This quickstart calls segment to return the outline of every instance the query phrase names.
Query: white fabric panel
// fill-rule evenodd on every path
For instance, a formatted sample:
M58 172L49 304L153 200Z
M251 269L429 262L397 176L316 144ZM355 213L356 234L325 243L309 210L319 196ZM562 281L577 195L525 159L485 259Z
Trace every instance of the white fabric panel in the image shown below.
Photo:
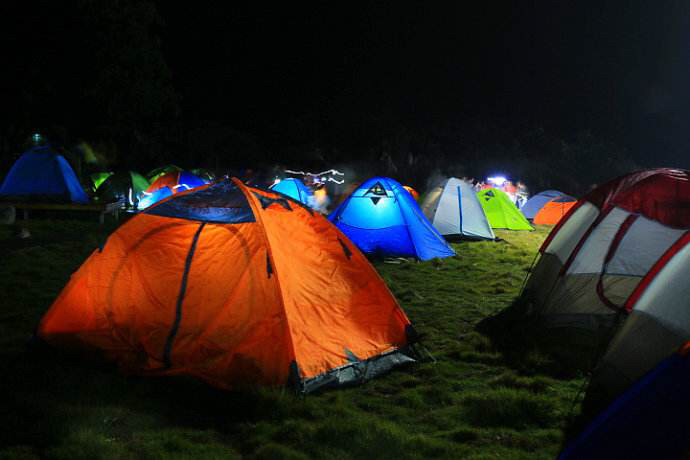
M690 282L688 282L688 274L690 266L690 245L685 245L665 266L648 286L638 301L632 308L636 311L641 311L654 318L671 330L677 331L690 335Z
M441 235L456 235L460 233L460 214L459 210L457 188L451 186L452 178L445 181L437 207L433 222L432 222Z
M554 254L562 263L566 262L572 251L592 223L599 216L599 209L587 201L579 207L563 225L545 250L546 253Z
M604 259L609 249L611 242L622 224L630 213L620 208L614 208L599 224L591 233L581 248L568 270L566 274L576 274L585 273L589 274L601 272Z
M473 188L469 183L456 178L451 178L446 181L433 217L432 223L442 235L463 235L493 239L495 237Z
M459 188L461 196L460 198L461 222L461 232L465 235L494 239L495 235L487 219L483 209L472 186L467 182L453 178L451 178L447 187L455 190L456 196Z
M627 231L614 256L607 266L607 273L643 276L648 272L651 267L663 254L685 231L668 227L645 217L639 216Z

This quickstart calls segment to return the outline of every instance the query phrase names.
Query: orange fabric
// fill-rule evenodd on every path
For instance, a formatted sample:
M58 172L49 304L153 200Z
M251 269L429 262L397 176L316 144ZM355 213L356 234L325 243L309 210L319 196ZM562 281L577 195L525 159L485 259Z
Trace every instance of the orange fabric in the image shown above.
M403 186L403 188L409 192L416 201L418 201L419 197L419 196L418 192L413 189L412 187L408 186Z
M164 174L154 181L146 190L147 193L151 193L166 186L170 188L170 190L175 190L175 186L178 185L179 179L179 171L175 171Z
M174 322L186 260L195 234L203 222L139 213L110 236L102 252L96 250L77 271L41 321L38 332L43 339L55 345L99 350L127 370L140 373L192 375L225 389L242 384L286 384L291 361L296 360L303 379L317 376L348 363L346 349L362 360L405 345L408 319L380 277L360 251L325 218L292 202L290 211L276 202L263 209L255 193L280 199L281 195L248 187L235 180L252 208L256 222L231 224L205 223L201 229L190 265L177 333L172 344L169 369L165 367L164 350ZM349 260L339 240L350 250ZM272 274L268 274L267 263L270 259Z
M576 204L576 201L566 202L558 202L553 200L546 203L542 208L535 216L533 222L535 224L542 224L555 225L568 211L571 208Z

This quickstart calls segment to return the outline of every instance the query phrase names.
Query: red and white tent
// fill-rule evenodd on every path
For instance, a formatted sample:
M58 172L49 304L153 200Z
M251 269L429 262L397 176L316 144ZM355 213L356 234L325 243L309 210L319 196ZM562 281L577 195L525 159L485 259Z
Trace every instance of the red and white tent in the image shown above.
M533 270L525 290L534 312L546 327L556 329L564 340L572 339L572 345L581 346L582 354L608 345L595 371L591 385L609 394L618 393L690 339L690 179L690 171L669 169L654 169L623 176L598 187L576 203L554 228L540 249L540 257Z

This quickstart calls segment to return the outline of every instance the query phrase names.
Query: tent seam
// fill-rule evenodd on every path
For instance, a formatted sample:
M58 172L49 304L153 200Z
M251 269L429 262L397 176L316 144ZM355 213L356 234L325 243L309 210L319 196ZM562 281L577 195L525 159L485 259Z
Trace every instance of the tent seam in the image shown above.
M256 220L260 228L265 240L267 253L269 257L273 260L273 273L274 275L278 293L286 322L289 343L292 351L293 362L296 362L299 369L299 364L297 361L296 349L294 344L290 325L290 321L285 304L285 300L280 280L279 271L277 267L276 259L273 255L273 253L269 239L265 229L263 219L257 206L252 200L257 199L257 198L251 196L251 194L247 188L242 182L235 178L231 179L244 194L254 211ZM304 380L299 374L298 374L300 386Z

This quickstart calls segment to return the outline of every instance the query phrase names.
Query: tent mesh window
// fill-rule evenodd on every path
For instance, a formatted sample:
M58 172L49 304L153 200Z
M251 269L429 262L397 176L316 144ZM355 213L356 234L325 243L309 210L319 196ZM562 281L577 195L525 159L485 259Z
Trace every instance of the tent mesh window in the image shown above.
M367 194L371 194L381 196L388 196L384 188L380 182L378 182L372 186L366 193Z
M234 184L230 182L222 182L195 192L180 195L172 198L148 209L145 213L159 216L180 218L210 222L225 223L235 223L256 222L248 201L240 189Z

